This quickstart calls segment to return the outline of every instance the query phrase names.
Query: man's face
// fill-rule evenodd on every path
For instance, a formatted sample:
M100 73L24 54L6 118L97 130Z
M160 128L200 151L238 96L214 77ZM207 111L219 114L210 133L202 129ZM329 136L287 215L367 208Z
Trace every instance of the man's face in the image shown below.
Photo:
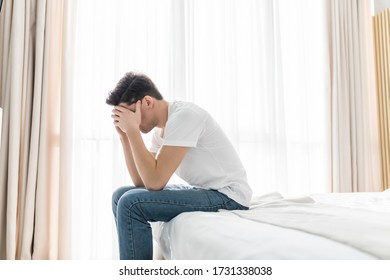
M147 105L145 99L141 100L141 122L139 128L140 131L145 134L151 131L155 126L152 116L152 110L149 109ZM134 103L130 105L129 105L125 103L121 103L118 105L128 109L134 113L136 112L136 104Z

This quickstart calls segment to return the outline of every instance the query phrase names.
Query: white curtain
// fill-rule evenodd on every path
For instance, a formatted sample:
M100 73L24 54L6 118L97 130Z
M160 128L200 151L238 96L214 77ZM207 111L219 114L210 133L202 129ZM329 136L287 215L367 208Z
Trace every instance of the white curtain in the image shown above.
M185 0L127 0L119 1L97 0L79 0L78 15L76 82L74 111L75 127L75 142L73 194L73 258L117 258L116 232L111 212L111 193L117 186L131 184L124 162L119 142L110 117L111 108L105 104L108 91L112 89L125 72L132 70L144 72L152 78L166 99L172 101L177 99L195 102L210 112L225 130L238 151L247 170L249 181L256 195L274 191L287 195L330 191L330 85L326 14L326 0Z

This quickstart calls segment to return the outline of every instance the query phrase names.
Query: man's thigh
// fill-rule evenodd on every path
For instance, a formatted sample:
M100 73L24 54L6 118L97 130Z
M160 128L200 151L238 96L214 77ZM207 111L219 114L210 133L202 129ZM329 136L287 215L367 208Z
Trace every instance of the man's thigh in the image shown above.
M145 220L153 222L156 221L169 221L180 213L198 211L215 212L220 209L224 209L226 203L229 199L224 195L216 191L192 188L193 189L173 189L168 188L158 191L151 191L144 189L131 189L123 194L120 200L121 207L125 207L129 211L137 211L139 215L142 215Z

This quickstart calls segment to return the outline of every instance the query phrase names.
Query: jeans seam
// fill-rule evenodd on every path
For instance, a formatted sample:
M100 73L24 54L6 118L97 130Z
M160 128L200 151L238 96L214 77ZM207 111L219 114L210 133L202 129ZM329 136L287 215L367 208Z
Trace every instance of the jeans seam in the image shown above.
M133 202L131 206L129 207L128 208L130 213L133 207L141 203L156 203L169 205L182 206L192 206L193 208L197 208L190 204L189 204L172 201L170 202L162 201L164 202L159 201L141 200L143 201L139 201ZM219 208L219 210L221 206L225 206L225 204L223 203L217 203L219 204L208 206L203 206L200 208L198 209L211 209L215 207ZM195 210L198 211L203 211L201 210ZM209 200L210 204L212 203Z
M128 207L128 215L127 215L129 220L128 225L128 229L129 237L131 241L131 246L130 251L131 251L130 253L132 257L133 260L135 256L135 247L133 235L133 226L131 214L131 208L133 207Z

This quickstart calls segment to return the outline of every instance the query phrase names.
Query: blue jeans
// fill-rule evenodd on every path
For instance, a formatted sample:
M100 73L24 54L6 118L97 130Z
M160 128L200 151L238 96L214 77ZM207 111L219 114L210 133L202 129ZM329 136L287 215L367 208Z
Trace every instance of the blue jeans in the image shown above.
M113 193L112 202L113 211L117 228L119 244L120 259L153 259L153 248L152 231L149 222L161 221L165 223L181 213L197 211L216 212L220 209L233 210L246 210L248 208L236 202L220 192L213 190L207 190L177 185L169 185L162 190L158 191L150 191L140 187L123 187L119 188Z

